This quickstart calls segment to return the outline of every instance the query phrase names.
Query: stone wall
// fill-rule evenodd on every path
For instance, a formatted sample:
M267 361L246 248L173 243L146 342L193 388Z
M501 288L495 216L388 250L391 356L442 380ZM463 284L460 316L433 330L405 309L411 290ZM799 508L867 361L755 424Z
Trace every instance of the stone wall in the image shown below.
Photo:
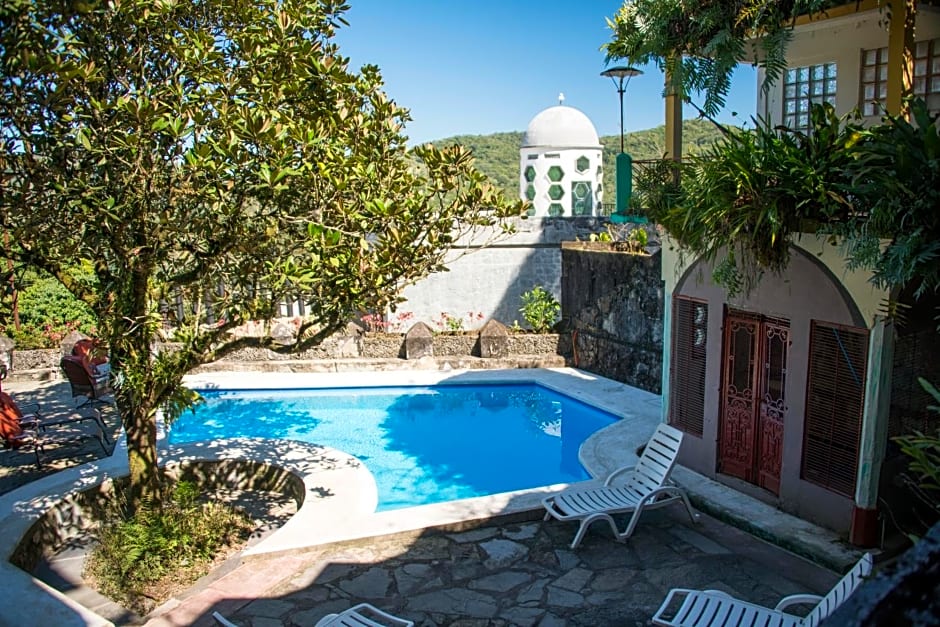
M574 344L571 359L574 366L602 375L657 394L661 393L663 325L663 286L660 277L661 254L641 255L615 251L606 243L572 242L562 246L562 315Z
M352 324L347 330L326 339L322 344L298 353L282 353L262 348L244 348L228 355L217 363L216 367L230 367L234 364L263 364L273 362L300 362L348 360L386 360L405 359L405 334L379 333L362 333ZM570 355L570 340L555 334L510 334L508 338L508 357L558 356L554 363L538 361L553 366L564 365L565 358ZM61 349L13 351L13 367L9 376L18 379L56 379L59 375L59 361L63 353ZM481 357L478 332L457 333L459 334L439 333L432 337L434 357ZM173 350L173 342L158 345L158 350ZM511 363L528 364L531 360L523 360Z

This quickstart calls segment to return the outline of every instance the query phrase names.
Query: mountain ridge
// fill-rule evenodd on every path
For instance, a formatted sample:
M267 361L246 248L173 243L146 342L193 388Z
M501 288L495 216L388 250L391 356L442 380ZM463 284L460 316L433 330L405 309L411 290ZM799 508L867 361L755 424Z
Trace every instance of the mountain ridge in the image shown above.
M507 131L481 135L457 135L427 142L439 147L458 144L472 151L477 168L491 179L494 184L510 198L519 198L519 152L524 134L522 131ZM648 129L624 133L624 150L636 160L662 159L665 151L665 126L661 125ZM698 119L683 121L683 154L691 154L705 149L722 137L722 132L710 121ZM600 138L603 149L603 160L604 174L602 182L605 190L614 190L615 158L620 149L620 135L609 135ZM612 194L605 194L605 202L613 202Z

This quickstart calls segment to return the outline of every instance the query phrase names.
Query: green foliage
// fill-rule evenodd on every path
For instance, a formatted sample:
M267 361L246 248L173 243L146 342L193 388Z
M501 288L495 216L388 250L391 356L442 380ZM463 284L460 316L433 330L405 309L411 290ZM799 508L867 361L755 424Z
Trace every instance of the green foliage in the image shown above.
M911 435L894 438L905 455L910 458L907 474L903 476L904 482L911 490L915 497L928 511L927 519L923 521L923 528L927 529L940 519L940 430L933 434L925 434L918 432ZM919 377L920 384L932 397L939 404L928 406L929 411L940 414L940 393L935 386ZM911 538L916 541L916 535Z
M940 159L940 122L936 115L930 116L925 101L917 99L910 103L911 122L902 116L885 116L882 124L860 131L860 140L853 151L853 158L847 165L845 174L852 186L855 211L831 231L845 238L845 247L851 266L869 269L874 272L874 281L879 287L909 286L917 297L940 289ZM882 240L888 240L887 246L882 248Z
M781 272L789 263L789 241L793 234L843 220L851 213L850 191L846 171L854 157L853 148L860 138L861 127L853 121L837 118L831 105L815 105L811 112L811 132L807 134L786 129L771 129L765 124L757 124L754 130L729 129L726 139L700 155L691 157L681 168L681 185L661 191L649 208L649 216L664 227L679 243L682 249L717 264L713 279L733 293L751 288L764 271ZM652 194L644 183L642 194Z
M444 266L444 254L456 239L522 212L521 203L507 203L474 167L470 152L458 147L408 149L403 129L410 116L383 92L379 69L371 65L353 73L334 40L348 6L341 0L208 0L199 3L138 1L66 3L22 0L0 6L0 226L17 245L3 254L49 273L93 310L117 376L115 397L126 428L132 483L142 489L155 490L157 460L153 426L158 408L175 398L185 372L243 346L276 347L270 337L234 337L230 331L249 320L271 321L282 299L307 301L311 315L298 327L295 344L281 350L300 350L318 343L362 311L382 310L398 301L403 287ZM170 317L182 350L155 352L151 347L164 336L160 310L180 298L184 304L182 315ZM72 274L75 266L91 269L92 281Z
M555 323L561 310L561 306L551 293L540 286L536 286L531 290L522 294L523 306L519 309L525 320L536 333L544 333L549 332Z
M87 305L74 297L57 279L47 276L38 276L31 272L24 281L18 295L18 308L21 325L18 331L12 323L1 329L15 340L17 349L48 348L57 348L61 340L72 330L77 330L87 335L94 336L96 332L96 321L93 313Z
M608 59L623 59L629 65L638 66L653 62L672 79L670 87L686 101L697 91L705 95L702 108L707 115L714 116L724 106L733 70L748 57L759 59L757 65L766 69L765 87L777 81L786 67L785 55L796 16L820 12L844 2L840 0L796 0L792 2L779 2L775 0L745 0L741 2L686 2L682 0L633 0L624 4L608 25L613 32L611 41L606 44Z
M163 508L144 507L128 518L115 505L109 519L101 525L99 543L90 555L86 567L86 574L94 578L100 591L122 604L144 615L152 609L151 588L167 577L183 580L194 581L207 572L216 553L227 545L246 540L252 525L248 518L219 503L200 503L198 488L193 483L179 482L163 500Z
M635 253L643 253L649 243L649 234L644 227L633 227L627 224L608 223L606 232L590 234L588 241L609 243L613 250Z

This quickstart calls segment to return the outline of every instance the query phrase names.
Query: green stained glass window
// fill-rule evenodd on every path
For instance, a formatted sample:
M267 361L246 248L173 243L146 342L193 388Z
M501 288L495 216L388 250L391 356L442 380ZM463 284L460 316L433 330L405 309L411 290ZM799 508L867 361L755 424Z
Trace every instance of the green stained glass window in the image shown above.
M551 166L548 171L548 178L553 182L557 182L561 181L564 177L564 173L563 169L559 166Z
M593 206L593 197L591 191L591 183L588 181L573 181L571 186L572 200L572 213L577 216L586 215L591 215Z
M526 186L525 197L530 201L534 200L536 193L534 185L530 184Z
M536 171L534 167L530 165L525 168L524 175L525 180L530 183L534 181L536 176Z
M560 184L554 184L549 187L548 194L551 199L556 201L561 199L564 195L564 190Z
M577 159L576 166L578 172L586 172L590 165L590 160L586 156L582 156Z
M551 203L548 208L548 212L549 216L556 217L564 215L564 208L562 204L558 203Z

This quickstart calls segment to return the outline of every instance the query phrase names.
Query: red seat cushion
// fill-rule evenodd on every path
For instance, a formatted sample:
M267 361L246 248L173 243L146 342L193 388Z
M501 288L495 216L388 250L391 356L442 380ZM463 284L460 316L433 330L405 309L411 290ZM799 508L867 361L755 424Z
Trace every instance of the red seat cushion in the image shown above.
M85 369L93 378L98 375L97 366L108 362L108 358L99 351L98 344L96 340L86 338L77 341L72 349L72 355L77 356L82 358L82 363Z
M18 438L23 435L23 431L20 421L22 414L11 397L4 392L0 392L0 435L6 441L8 445L14 448L18 447L22 445L22 441Z

